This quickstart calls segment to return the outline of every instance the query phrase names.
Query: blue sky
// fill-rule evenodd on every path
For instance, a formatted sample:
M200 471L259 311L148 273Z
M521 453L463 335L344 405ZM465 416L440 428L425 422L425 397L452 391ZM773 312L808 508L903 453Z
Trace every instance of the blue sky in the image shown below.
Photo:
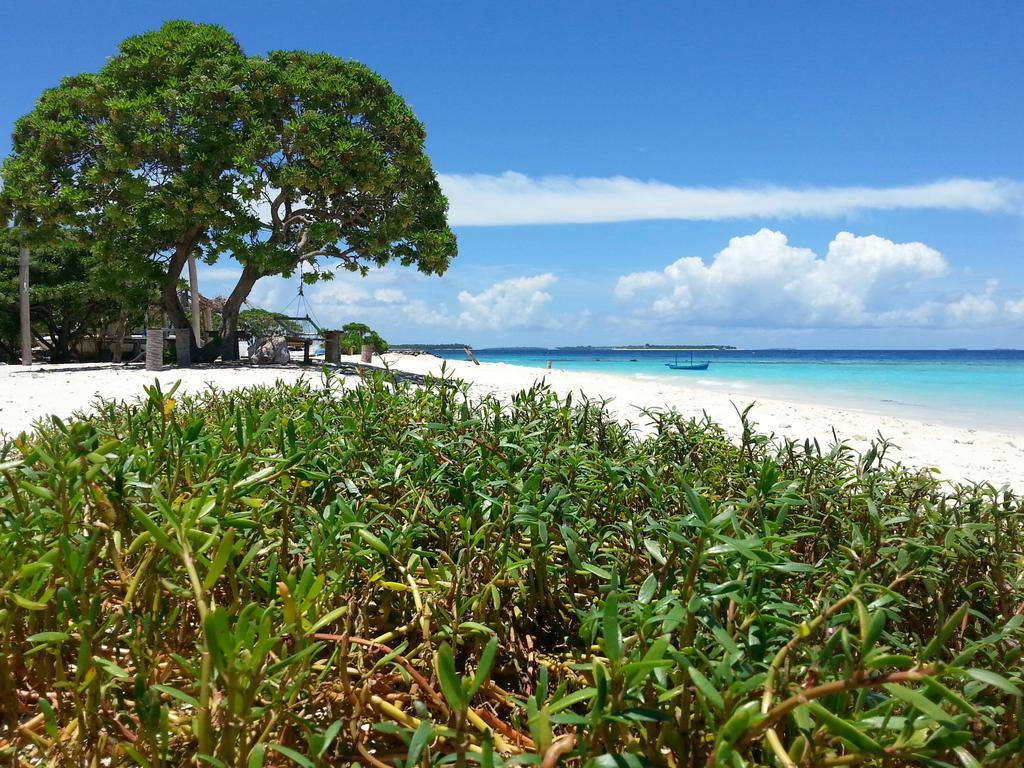
M362 281L348 276L310 291L317 317L329 324L364 319L394 341L466 341L477 345L627 342L721 342L744 346L869 347L1022 346L1024 327L1024 59L1018 46L1024 23L1023 3L904 2L550 3L148 2L79 3L38 0L0 8L0 152L7 152L10 127L40 92L66 74L99 68L122 38L177 17L223 24L250 53L292 48L323 50L362 61L387 77L427 125L428 149L450 199L461 254L445 277L429 279L391 268ZM280 309L296 294L296 282L266 280L257 285L253 300ZM234 265L227 261L203 271L203 293L227 292Z

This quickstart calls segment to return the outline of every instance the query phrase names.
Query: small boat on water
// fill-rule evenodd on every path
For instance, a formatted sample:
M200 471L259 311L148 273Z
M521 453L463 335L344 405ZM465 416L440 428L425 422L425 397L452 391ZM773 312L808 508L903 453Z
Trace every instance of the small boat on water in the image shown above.
M674 370L689 370L700 371L708 369L710 361L705 361L702 363L693 363L693 355L691 351L689 364L684 363L680 365L677 354L673 363L666 363L667 367Z

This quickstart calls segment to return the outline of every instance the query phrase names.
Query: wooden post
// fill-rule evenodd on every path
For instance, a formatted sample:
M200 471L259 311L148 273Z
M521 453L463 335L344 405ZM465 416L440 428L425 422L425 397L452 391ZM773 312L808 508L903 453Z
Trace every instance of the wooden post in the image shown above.
M188 328L175 329L175 349L177 366L182 367L186 367L191 365L191 348Z
M19 279L21 342L22 352L21 356L23 365L32 366L32 344L29 287L29 249L23 245L19 248Z
M468 358L470 360L476 365L481 365L477 359L472 351L469 347L464 347L464 351Z
M336 365L340 363L340 332L336 331L327 331L324 333L325 343L325 363Z
M201 347L203 344L201 329L201 312L197 268L194 254L190 254L188 258L188 264L191 295L191 326L197 347Z
M373 348L372 344L363 344L361 348L361 362L368 363L372 362Z
M145 369L151 371L161 370L163 366L164 336L164 319L162 311L154 309L150 310L147 322L145 356Z

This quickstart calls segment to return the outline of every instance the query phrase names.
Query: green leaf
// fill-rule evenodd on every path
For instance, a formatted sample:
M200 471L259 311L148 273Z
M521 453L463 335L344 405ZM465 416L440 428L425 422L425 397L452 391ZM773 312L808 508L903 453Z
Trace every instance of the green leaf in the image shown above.
M358 528L358 534L372 549L386 558L390 559L391 552L385 543L370 531L365 528Z
M922 653L921 660L925 661L933 657L946 643L961 624L969 608L969 604L965 602L947 620L928 644Z
M429 742L433 734L432 724L428 719L421 720L410 741L406 762L406 768L413 768L418 762L422 751Z
M26 610L33 611L41 611L47 609L47 603L28 599L17 593L13 592L9 593L12 600L20 607Z
M965 748L961 746L954 749L954 751L964 768L981 768L981 763Z
M686 668L691 680L696 688L704 697L712 707L720 711L724 711L725 707L724 699L711 682L701 671L696 668L691 666Z
M602 623L605 655L614 665L622 659L623 642L618 613L618 598L616 594L611 594L605 601L603 609L603 618Z
M714 625L711 629L713 635L727 653L731 656L737 657L741 655L741 651L732 638L724 628L718 625Z
M159 543L161 547L179 557L181 553L180 545L171 539L163 529L155 522L140 508L133 506L131 509L131 513L135 520Z
M739 706L720 728L717 735L717 741L727 744L732 744L742 736L756 721L759 714L757 701L750 701Z
M437 671L442 690L449 705L453 710L462 711L467 707L467 701L462 679L456 672L453 652L449 644L445 643L438 648L435 656Z
M597 693L597 689L592 687L588 687L573 692L550 703L549 710L550 714L555 714L571 707L578 703L591 700Z
M164 693L181 702L189 705L197 709L200 707L199 701L194 697L176 688L161 684L155 684L150 687Z
M246 768L261 768L264 764L265 758L266 746L262 743L257 743L250 751L248 757L247 756Z
M663 566L666 564L666 559L661 550L659 543L652 539L643 539L643 545L654 561Z
M922 677L922 682L932 691L948 701L958 708L965 712L973 715L977 715L977 709L961 696L944 685L934 678L929 676Z
M342 605L332 610L317 620L308 630L306 634L311 634L316 632L325 626L332 623L346 614L348 609L347 606Z
M886 623L886 614L884 610L878 610L868 619L866 627L862 621L862 634L860 652L862 658L867 655L881 636L884 630ZM858 601L858 607L862 608L863 604ZM863 608L865 615L868 609Z
M881 745L851 723L837 716L816 701L809 701L806 705L811 711L832 733L841 738L855 748L873 755L883 755L884 751Z
M304 768L315 768L315 764L308 758L291 748L278 744L270 744L269 747L275 751L291 760Z
M323 740L316 756L323 757L327 752L346 721L339 719L326 729L323 735Z
M922 714L940 723L953 724L953 717L937 704L918 692L897 684L885 684L884 689L894 697L916 709Z
M486 681L490 673L498 647L498 637L492 636L482 652L473 680L466 693L467 700L471 700Z
M641 604L646 604L650 603L655 593L658 583L656 574L652 573L644 580L640 588L637 600Z
M978 681L994 687L1014 696L1020 696L1021 692L1016 685L1006 678L993 671L975 668L966 669L966 674Z
M581 563L581 570L591 573L607 581L611 581L612 577L610 572L591 563Z
M99 656L93 656L92 659L95 665L103 669L113 677L124 680L132 679L132 676L125 670L117 664Z
M61 643L70 639L70 634L62 632L47 631L34 634L25 638L26 641L32 643Z
M229 558L233 552L233 548L235 532L235 528L229 528L224 535L212 560L203 583L204 589L210 589L214 585L226 566Z

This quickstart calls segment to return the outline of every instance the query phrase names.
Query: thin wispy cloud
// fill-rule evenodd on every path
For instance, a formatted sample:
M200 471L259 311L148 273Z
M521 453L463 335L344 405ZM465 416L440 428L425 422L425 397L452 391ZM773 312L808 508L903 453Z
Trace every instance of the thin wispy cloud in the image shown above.
M988 213L1024 213L1024 184L1015 181L956 178L898 187L787 187L770 185L754 187L689 187L622 177L599 178L549 177L532 178L513 171L498 175L472 174L439 174L439 179L450 202L450 222L457 226L482 226L596 223L667 219L703 221L768 218L839 217L867 210L955 210Z

